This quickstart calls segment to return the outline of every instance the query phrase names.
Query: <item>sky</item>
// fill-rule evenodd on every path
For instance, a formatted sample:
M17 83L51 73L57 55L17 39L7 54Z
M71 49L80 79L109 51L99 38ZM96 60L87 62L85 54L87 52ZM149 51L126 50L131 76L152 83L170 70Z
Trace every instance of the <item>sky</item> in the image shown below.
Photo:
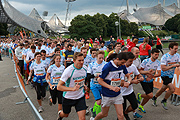
M70 4L70 7L68 20L66 25L70 26L70 22L75 16L80 15L84 15L86 14L93 15L97 13L103 14L110 15L112 12L117 13L125 9L127 9L126 4L126 0L76 0ZM34 7L42 17L43 11L48 11L48 16L44 18L46 21L49 21L51 17L55 14L59 17L63 24L64 22L65 24L65 19L67 8L68 3L63 0L7 0L10 4L18 10L28 16ZM158 4L158 0L129 0L129 5L130 13L134 12L133 11L133 8L136 8L136 3L138 8L143 7L150 7L154 6ZM166 0L166 4L165 5L167 6L173 3L177 3L177 0ZM161 4L163 4L163 0L159 0Z

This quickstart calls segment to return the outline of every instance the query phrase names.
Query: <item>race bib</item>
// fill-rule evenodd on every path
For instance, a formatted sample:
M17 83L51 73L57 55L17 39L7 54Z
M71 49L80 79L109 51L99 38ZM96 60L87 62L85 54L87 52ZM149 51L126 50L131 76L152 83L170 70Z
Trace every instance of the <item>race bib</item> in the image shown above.
M54 84L58 84L59 81L61 77L53 77L53 82Z
M41 73L40 74L36 74L36 76L43 76L45 74ZM37 72L38 72L38 71L37 70Z
M79 79L81 80L76 80L74 81L75 85L74 86L77 84L80 85L80 88L78 89L82 89L84 87L85 81L84 79Z
M133 80L135 76L134 73L130 73L130 76L132 79ZM128 81L128 79L129 78L125 77L125 81Z
M119 87L121 82L121 79L119 78L114 78L112 79L111 80L111 84L110 85L114 87Z
M73 61L73 58L67 58L67 60Z

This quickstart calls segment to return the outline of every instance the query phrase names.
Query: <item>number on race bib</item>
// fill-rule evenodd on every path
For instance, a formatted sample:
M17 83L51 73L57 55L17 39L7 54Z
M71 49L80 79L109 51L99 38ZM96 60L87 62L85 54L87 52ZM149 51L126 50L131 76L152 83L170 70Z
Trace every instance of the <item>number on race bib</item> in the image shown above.
M82 79L80 80L76 80L74 81L76 86L76 84L80 85L80 88L78 89L82 89L84 87L85 81L86 80Z
M53 82L54 84L58 84L59 81L61 77L53 77Z
M111 84L110 85L114 87L119 87L121 82L121 79L119 78L114 78L112 79L111 80Z
M42 73L40 74L36 74L36 76L43 76L45 74Z

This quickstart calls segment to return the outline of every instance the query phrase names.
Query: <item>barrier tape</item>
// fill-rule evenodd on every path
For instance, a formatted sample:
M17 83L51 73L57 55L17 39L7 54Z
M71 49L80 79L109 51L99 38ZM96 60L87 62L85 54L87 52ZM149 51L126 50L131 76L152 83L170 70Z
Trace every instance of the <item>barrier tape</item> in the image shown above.
M27 91L26 91L24 82L20 72L20 68L17 63L18 63L18 60L13 51L12 51L14 63L14 68L17 79L21 90L23 93L25 97L25 100L23 101L27 101L29 105L36 120L43 120L42 116L40 115L36 108L33 104L28 96Z

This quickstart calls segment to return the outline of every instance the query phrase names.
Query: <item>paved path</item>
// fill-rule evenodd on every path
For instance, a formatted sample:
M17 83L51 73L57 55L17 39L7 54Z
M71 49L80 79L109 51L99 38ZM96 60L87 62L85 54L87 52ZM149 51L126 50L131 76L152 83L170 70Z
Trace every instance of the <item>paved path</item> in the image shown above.
M17 86L18 84L15 74L14 69L14 63L10 60L11 59L6 57L2 59L4 60L2 61L0 61L0 98L0 120L32 120L34 119L30 109L27 103L18 105L16 105L16 102L20 102L24 100L25 98L19 87L17 88L13 88L13 86Z
M0 101L1 99L0 106L1 104L0 111L0 120L19 119L17 120L22 119L22 120L27 119L33 119L31 112L27 103L19 105L15 105L16 102L23 101L24 97L19 87L15 89L11 87L15 86L13 85L18 85L16 78L12 77L15 76L13 67L13 63L8 59L10 58L4 58L4 62L0 62L0 76L1 74L0 82L1 80L0 89L1 87L0 94ZM143 114L138 111L137 112L144 116L143 117L142 120L177 120L180 118L179 109L180 111L180 106L175 106L170 103L170 99L168 99L168 106L169 110L164 110L161 105L160 102L163 98L164 94L162 94L158 99L157 104L158 104L157 108L152 106L152 101L149 101L145 107L144 107L147 113ZM46 99L43 102L43 106L45 111L41 113L42 117L46 120L56 120L57 118L57 105L55 105L49 106L48 103L49 91L47 91ZM31 100L35 106L37 108L38 108L38 104L36 98L36 94L34 89L31 89L30 85L29 85L25 87ZM114 106L111 106L108 117L103 119L104 120L115 120L117 119L115 110ZM69 117L64 119L65 120L78 120L77 114L75 112L74 108L72 108L72 112L70 113ZM140 84L138 85L134 85L134 89L135 93L140 92L140 93L144 93ZM92 95L92 93L89 100L87 100L87 105L91 107L92 107L94 103L94 99ZM90 118L90 114L86 116L87 120ZM129 117L133 118L133 116L131 112ZM157 91L155 88L154 93Z

